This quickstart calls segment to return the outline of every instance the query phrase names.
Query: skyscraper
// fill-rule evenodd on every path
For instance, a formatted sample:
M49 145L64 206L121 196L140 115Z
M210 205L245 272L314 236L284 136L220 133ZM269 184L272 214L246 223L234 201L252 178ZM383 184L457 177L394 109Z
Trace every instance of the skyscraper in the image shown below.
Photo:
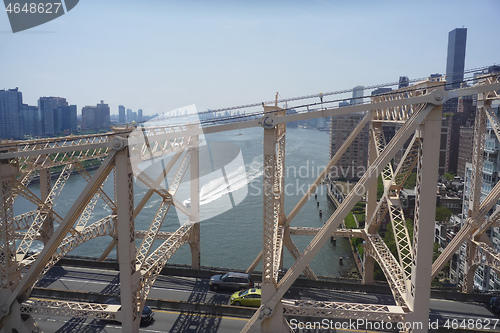
M138 111L138 122L142 122L143 120L143 111L144 110L140 109Z
M126 112L126 121L127 123L131 123L133 120L133 113L131 109L127 109Z
M448 41L447 61L446 70L447 89L455 89L460 88L461 83L464 77L465 59L466 48L467 30L466 28L458 28L449 32Z
M20 128L20 113L22 106L22 93L18 91L18 87L14 89L4 90L0 90L0 138L8 138L6 139L20 138L22 134Z
M61 106L56 109L57 114L61 117L60 127L58 130L60 132L73 132L77 131L77 105L69 105L67 106Z
M96 129L96 106L86 106L82 108L82 119L81 126L82 130Z
M102 101L101 99L100 104L97 104L96 109L96 127L94 128L107 128L111 125L110 118L110 109L108 104L104 104L103 99Z
M481 185L480 199L482 202L499 181L500 161L500 156L499 152L500 143L492 127L488 125L486 129L484 151L484 160ZM498 274L492 269L485 265L480 265L475 272L474 281L474 288L484 290L498 290L500 287L500 274ZM467 268L465 263L466 259L466 242L464 242L459 250L453 257L451 262L450 279L460 285ZM469 199L471 192L471 186L472 164L468 162L465 163L462 215L463 218L462 223L464 223L469 215ZM487 234L490 238L493 247L500 252L500 228L493 226ZM500 111L498 106L492 108L492 111L498 116ZM469 134L473 136L473 129L471 129Z
M403 87L408 87L409 85L409 78L406 76L400 76L399 79L398 89L405 88Z
M41 124L39 111L37 106L31 106L23 103L21 110L20 117L20 123L21 131L23 135L32 136L38 136L42 134L41 128Z
M86 106L82 108L82 130L95 129L103 128L107 128L111 125L110 118L110 107L101 100L101 102L95 106Z
M368 126L366 126L358 135L337 163L332 169L330 177L335 180L352 180L361 178L366 170L368 161ZM364 117L364 112L332 117L330 124L330 158L332 158L353 130ZM358 104L361 103L361 99L354 99L359 96L363 96L363 87L355 87L353 93L353 99L350 103ZM344 101L339 103L339 107L344 107L350 104Z
M42 128L42 133L45 135L50 135L62 132L62 109L58 109L59 107L68 106L68 104L65 98L57 97L40 97L38 101L38 108L40 112Z
M119 123L122 124L126 122L125 107L123 105L119 105Z
M364 86L357 86L353 88L352 98L351 101L351 105L353 105L362 104L363 102Z
M366 171L368 159L368 126L366 126L356 138L331 171L330 176L335 180L353 180L361 178ZM355 113L333 117L330 124L330 158L332 158L353 130L364 117L364 113Z
M465 28L458 28L449 32L446 71L446 84L445 89L449 90L454 89L459 89L464 78L465 58L466 49L467 29ZM443 106L443 113L452 113L457 112L458 100L457 98L451 98Z
M379 88L372 91L371 95L373 96L375 95L387 93L392 91L392 88L387 88L381 87L383 88Z

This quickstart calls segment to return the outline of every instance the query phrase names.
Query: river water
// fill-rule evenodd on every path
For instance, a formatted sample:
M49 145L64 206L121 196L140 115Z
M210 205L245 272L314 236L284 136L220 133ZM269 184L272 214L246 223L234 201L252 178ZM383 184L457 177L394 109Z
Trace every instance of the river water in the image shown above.
M247 269L262 249L263 216L262 203L262 171L263 129L254 128L244 130L212 134L205 137L206 142L229 142L238 146L241 152L239 159L244 164L232 166L225 175L230 179L224 182L214 178L201 182L201 265L206 266L242 269ZM286 140L285 171L285 213L288 215L328 161L329 151L329 136L327 132L298 128L288 128ZM352 253L347 239L337 237L336 247L328 241L311 263L311 267L317 275L333 277L339 277L342 270L353 264ZM318 198L311 197L292 222L291 226L321 227L335 209L327 199L325 185L318 188ZM85 180L78 174L70 178L56 202L55 211L62 216L66 214L86 184ZM73 250L70 254L84 256L99 257L112 238L101 237L92 240ZM159 196L154 195L136 219L135 230L147 230L150 223L161 201ZM163 231L175 231L179 226L179 221L184 221L182 214L176 214L175 209L170 209L161 229ZM191 257L189 246L185 245L174 254L168 263L183 264L190 264ZM111 211L100 198L94 211L89 224L108 215ZM13 209L16 215L36 207L19 196ZM308 236L291 236L301 252L313 238ZM135 191L135 205L139 202L146 191L137 181ZM107 194L113 199L112 173L104 187ZM290 254L284 248L284 268L289 268L293 262ZM185 184L178 190L179 199L187 204L185 187L190 184ZM34 184L29 187L32 192L39 193L39 184ZM42 245L36 241L32 249L40 250ZM339 257L344 257L344 266L339 266ZM116 257L114 250L109 257ZM320 209L323 213L322 217L318 216ZM154 247L158 246L161 242L155 242ZM230 188L231 196L227 195Z

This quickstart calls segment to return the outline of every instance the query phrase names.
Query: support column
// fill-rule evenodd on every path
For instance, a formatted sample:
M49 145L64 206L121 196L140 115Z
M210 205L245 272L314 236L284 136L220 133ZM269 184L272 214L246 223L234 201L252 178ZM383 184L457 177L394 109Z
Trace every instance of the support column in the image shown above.
M13 175L14 167L8 164L2 164L0 167L0 235L0 289L10 289L13 283L11 274L17 266L15 259L16 255L13 216L12 184L9 177ZM2 298L2 300L6 300L6 298Z
M484 156L485 138L487 118L484 108L484 100L478 97L476 112L473 149L471 179L471 188L468 205L469 203L467 217L474 218L477 216L480 204L483 172Z
M364 255L363 266L362 279L362 283L365 284L370 284L370 285L374 283L374 270L375 260L372 256L366 255L366 251L365 249Z
M12 291L17 285L21 277L18 263L15 259L16 255L13 216L13 195L11 177L18 174L17 168L5 161L0 161L0 260L0 318L2 318L3 328L7 331L12 331L16 330L20 332L24 330L33 329L37 327L31 316L21 317L20 310L20 306L18 302L11 304L9 310L9 304L3 303L10 298ZM3 317L10 311L6 318Z
M280 267L275 267L274 263L277 255L281 256L281 253L275 253L275 247L277 240L277 234L278 226L284 223L284 214L283 210L284 200L284 144L285 126L264 127L264 163L263 186L263 254L262 261L263 265L262 282L261 288L262 290L261 303L266 304L277 292L276 270ZM264 319L261 325L261 331L265 333L271 333L288 332L288 327L284 322L282 305L279 301L274 309L268 308L261 309L261 315L268 317ZM276 105L274 106L264 106L264 112L279 116L283 112L277 112L280 108Z
M191 138L192 142L190 158L190 181L191 191L190 195L191 201L189 222L194 224L191 230L191 236L189 242L192 258L192 269L200 269L200 181L199 179L200 175L199 164L200 166L199 155L199 136L196 135Z
M377 194L378 182L374 182L367 188L366 199L366 203L365 220L368 222L373 215L377 207ZM363 256L364 256L363 260L362 283L365 284L374 284L374 274L375 260L372 256L368 256L365 249ZM377 157L377 149L373 134L373 122L370 122L369 135L369 147L368 154L369 160L368 165L372 165ZM368 234L377 232L377 227L374 223L369 229L368 223L365 223L365 232Z
M133 214L134 214L134 200L133 175L127 148L117 152L115 167L115 195L117 210L117 233L118 237L117 252L120 270L121 316L122 328L124 332L139 332L140 318L138 314L138 297L137 292L140 273L136 271L136 261L135 230Z
M51 182L51 175L50 168L39 169L40 181L40 199L44 202L48 202L46 201L50 194L52 189ZM53 219L51 212L42 212L45 216L44 222L41 227L41 232L42 240L45 245L53 234L54 230ZM48 205L52 208L52 202Z
M465 293L472 293L474 289L474 276L478 265L474 265L474 257L477 249L477 245L469 240L466 243L466 253L465 264L464 279L462 287L462 291Z
M407 316L407 321L424 323L422 329L415 329L414 332L428 332L427 324L429 313L431 273L436 203L436 192L439 158L439 147L442 118L442 105L433 108L427 116L424 122L417 131L423 139L418 161L416 199L412 265L411 272L411 280L407 289L407 304L412 313Z

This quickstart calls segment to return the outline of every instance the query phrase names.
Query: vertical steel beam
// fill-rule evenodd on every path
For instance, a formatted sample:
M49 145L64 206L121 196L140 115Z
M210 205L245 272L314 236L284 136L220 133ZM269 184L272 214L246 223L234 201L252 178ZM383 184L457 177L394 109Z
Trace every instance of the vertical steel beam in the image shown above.
M189 242L192 258L192 269L200 269L200 196L200 172L199 168L200 164L199 149L199 135L195 135L191 138L190 157L190 189L191 191L190 196L191 200L189 221L196 224L194 224L190 232L190 238Z
M366 248L366 244L365 246L364 257L362 271L362 283L365 284L370 284L370 285L374 283L374 274L375 258L372 256L367 254Z
M11 177L17 174L17 168L10 164L3 162L0 166L0 318L5 316L8 312L10 307L11 314L7 318L3 318L0 322L0 331L2 327L7 331L14 331L14 329L22 332L22 321L19 312L20 307L18 303L11 305L6 302L10 297L12 293L12 289L16 286L21 277L20 271L18 263L15 259L16 255L13 216L13 204L14 198ZM29 316L29 321L34 321ZM12 312L17 312L13 316Z
M481 222L480 213L481 194L484 162L484 154L487 119L487 112L485 108L491 106L491 100L485 100L485 94L478 94L475 124L472 162L470 194L469 199L468 216L472 221L473 230L477 228ZM466 243L466 252L464 278L462 286L463 291L470 294L473 290L474 275L478 265L473 265L473 257L476 250L477 246L469 240Z
M47 198L48 198L51 192L51 173L50 168L44 168L39 170L40 180L40 198L43 202L47 202ZM44 245L48 242L54 231L53 218L50 212L46 211L42 213L47 216L43 219L43 223L41 227L41 234ZM53 204L51 201L50 208L52 208Z
M20 277L20 273L18 270L18 265L15 259L16 250L15 247L15 239L14 234L15 230L13 220L13 195L11 177L15 175L17 171L15 167L9 164L0 164L0 260L0 289L10 290L12 287ZM2 303L6 298L2 297ZM17 272L16 276L13 275Z
M136 265L135 260L136 256L134 215L134 210L133 175L127 148L120 150L116 155L115 172L115 186L116 190L115 197L117 209L117 216L118 220L117 227L118 241L117 248L120 273L121 322L124 332L139 332L140 317L138 314L138 302L137 291L140 272L136 272Z
M284 199L283 185L284 155L284 141L285 129L279 126L275 126L271 128L264 128L264 145L263 149L264 159L263 188L263 262L262 283L261 287L262 291L262 303L269 301L277 291L276 270L280 267L275 264L275 249L277 238L277 230L281 220L284 224L284 214L281 205ZM283 307L280 301L274 309L268 308L261 309L263 313L267 318L261 324L261 330L265 333L269 333L288 332L288 326L284 324L283 317ZM264 111L274 113L281 109L276 106L264 106ZM280 140L283 140L283 147L276 147L281 144Z
M262 291L262 302L267 301L276 291L276 281L274 281L274 261L273 257L274 243L274 235L276 231L275 218L274 193L273 189L276 175L275 171L276 161L276 138L277 132L275 127L271 129L264 129L264 162L263 185L263 204L264 208L263 221L263 260L262 283L261 287ZM263 322L261 328L263 332L278 332L278 330L273 330L272 324L280 324L278 323L270 323L269 320L264 324ZM282 319L282 311L280 315L278 312L275 317Z
M472 240L467 240L466 245L466 256L465 260L464 279L462 287L462 291L466 293L472 293L474 285L474 277L477 267L478 266L474 264L475 254L477 250L477 244L471 241Z
M370 183L367 188L366 198L365 225L365 231L367 234L372 233L376 233L379 225L373 224L369 224L368 222L375 212L377 208L377 194L378 182ZM362 281L363 284L373 284L374 280L374 275L375 259L371 256L367 255L366 249L363 254ZM368 153L368 165L372 165L376 159L378 155L376 141L375 143L373 132L374 131L373 122L370 122L370 126L369 131L370 131Z
M420 332L428 332L427 324L429 313L432 255L433 248L436 201L436 188L438 173L438 165L439 161L436 157L439 153L440 132L442 119L442 106L436 106L427 116L424 123L417 131L423 139L418 162L415 216L414 229L413 252L413 256L410 285L407 289L407 304L412 313L408 317L409 321L424 323L422 330L414 330Z
M369 185L367 189L366 200L366 220L365 229L366 233L373 233L377 232L378 225L369 229L370 224L368 222L375 212L377 205L377 194L378 182L373 182L375 183ZM372 122L370 122L370 129L368 153L368 164L372 165L378 156L377 147L376 143L374 139L373 131L374 131Z
M471 187L469 199L468 216L474 219L477 215L481 198L482 175L483 171L485 138L487 117L484 108L484 102L478 98L475 123L472 163L471 182Z

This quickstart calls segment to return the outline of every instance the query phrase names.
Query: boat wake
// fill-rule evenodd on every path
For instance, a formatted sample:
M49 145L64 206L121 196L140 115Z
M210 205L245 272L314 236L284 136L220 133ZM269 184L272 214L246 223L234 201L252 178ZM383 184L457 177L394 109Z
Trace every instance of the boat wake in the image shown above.
M242 189L247 189L247 185L262 175L262 170L252 168L248 171L243 164L242 166L224 176L223 171L214 172L215 176L205 180L204 178L209 178L212 174L200 178L202 186L200 192L200 205L206 205L223 197L224 196ZM183 204L189 207L191 202L190 198L183 201ZM244 195L246 196L246 191Z

